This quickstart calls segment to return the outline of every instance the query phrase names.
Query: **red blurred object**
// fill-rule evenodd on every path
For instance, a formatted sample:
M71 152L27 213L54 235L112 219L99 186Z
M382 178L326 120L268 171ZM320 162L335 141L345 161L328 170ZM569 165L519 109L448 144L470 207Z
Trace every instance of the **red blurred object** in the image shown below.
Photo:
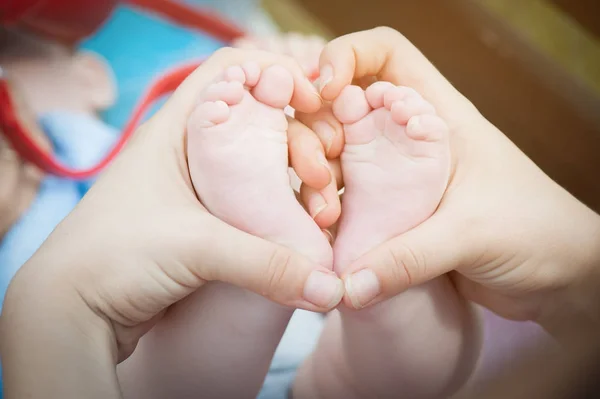
M50 153L41 148L27 131L15 110L15 105L11 96L7 81L0 76L0 130L5 136L22 159L35 165L40 169L51 174L71 179L80 180L91 178L104 169L119 153L133 133L147 110L158 98L175 90L187 76L197 68L200 64L193 64L179 67L161 76L150 88L136 107L134 112L125 127L118 141L107 155L98 163L90 168L78 170L72 169L61 163Z
M72 44L94 32L110 15L117 3L117 0L104 0L100 1L88 0L3 0L0 4L0 24L7 26L13 26L28 30L40 35L54 38Z
M0 71L0 132L6 136L14 149L22 158L48 173L71 179L86 179L94 176L108 165L120 151L132 134L147 110L158 98L175 90L190 73L201 64L198 63L177 68L157 79L137 105L119 140L105 158L95 166L84 170L74 170L62 164L50 153L41 148L27 131L19 117L7 82ZM39 35L72 44L92 34L108 18L119 1L115 0L0 0L0 25L28 30ZM244 35L243 31L231 23L212 13L202 11L171 0L128 0L123 2L156 13L167 19L190 28L200 30L221 41L228 43Z
M235 25L215 13L206 10L201 12L196 9L179 2L171 0L125 0L125 2L143 9L149 10L177 24L193 29L200 30L216 39L226 43L229 43L236 39L245 35L245 32Z
M4 0L0 0L0 25L18 27L46 37L72 44L94 33L111 14L115 7L120 3L129 4L152 12L181 25L201 30L219 40L227 42L244 35L244 31L213 13L196 9L174 0Z

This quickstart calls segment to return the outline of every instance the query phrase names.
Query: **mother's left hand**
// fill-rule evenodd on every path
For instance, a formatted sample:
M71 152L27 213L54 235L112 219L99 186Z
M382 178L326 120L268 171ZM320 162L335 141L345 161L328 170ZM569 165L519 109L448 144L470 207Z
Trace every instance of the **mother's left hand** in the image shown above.
M247 59L246 51L222 49L188 78L156 115L139 130L128 146L76 208L57 228L39 250L17 275L9 288L2 316L1 348L6 398L120 397L115 365L131 354L141 336L158 321L166 308L195 291L207 281L216 280L227 282L259 293L280 304L318 311L327 311L331 303L337 305L343 294L343 285L333 272L310 261L290 250L244 233L225 224L208 213L195 196L188 173L185 152L185 126L198 92L223 69ZM291 106L300 111L315 112L322 103L310 82L304 78L301 67L289 58L264 53L256 60L265 66L276 63L286 66L294 74L295 90Z

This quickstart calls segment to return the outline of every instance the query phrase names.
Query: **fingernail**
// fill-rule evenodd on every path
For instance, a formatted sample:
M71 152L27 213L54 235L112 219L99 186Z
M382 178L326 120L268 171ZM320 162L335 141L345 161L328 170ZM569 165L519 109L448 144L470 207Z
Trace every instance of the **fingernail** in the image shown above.
M330 244L332 244L334 240L332 233L328 230L326 229L322 229L322 231L326 237L326 238Z
M420 130L421 124L421 120L420 116L412 116L414 117L410 118L407 124L407 129L413 130Z
M323 90L326 86L328 84L333 80L333 69L331 65L326 65L320 69L319 89L319 93L322 93Z
M317 217L327 206L327 204L324 198L321 194L317 193L313 193L308 200L308 206L310 211L310 215L313 219Z
M320 77L318 77L313 81L311 82L316 91L318 92L318 88L319 90L321 80Z
M313 94L318 97L322 105L324 102L322 96L320 95L319 88L320 84L320 80L318 77L313 81L312 80L311 84L313 88Z
M345 289L352 304L355 309L361 309L370 302L378 295L380 294L381 288L377 277L371 269L363 269L346 277L345 282Z
M407 129L430 132L439 130L444 128L444 123L438 118L432 115L417 115L410 118L407 124Z
M325 145L325 153L329 153L332 145L335 134L334 130L329 123L322 121L318 121L313 124L312 128L314 132L318 135Z
M319 83L316 81L311 81L311 79L307 77L306 79L310 87L313 94L319 98L322 103L322 99L319 90Z
M317 151L317 162L323 166L326 167L329 173L329 181L331 182L334 177L333 173L330 167L329 162L326 157L321 151Z
M212 122L207 120L197 121L196 126L199 128L206 128L211 127L215 125L216 124Z
M317 306L329 309L337 305L341 300L344 294L344 283L333 273L328 274L320 271L313 271L309 276L304 287L303 296L305 300Z

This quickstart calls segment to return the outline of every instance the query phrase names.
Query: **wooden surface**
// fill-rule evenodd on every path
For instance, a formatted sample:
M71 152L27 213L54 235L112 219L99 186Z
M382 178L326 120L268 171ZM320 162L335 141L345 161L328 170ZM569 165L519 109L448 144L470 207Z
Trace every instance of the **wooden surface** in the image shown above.
M355 3L350 7L347 0L297 0L336 35L367 29L381 25L391 26L405 34L480 110L556 181L593 208L600 211L600 100L594 91L562 70L552 61L534 48L503 21L497 18L475 2L464 0L373 0Z
M577 22L571 15L555 5L552 0L474 0L477 4L490 12L495 18L503 21L513 31L520 36L534 48L552 60L558 66L593 90L600 96L600 39L591 34L586 28ZM582 1L575 0L574 4Z
M285 32L295 32L310 35L316 35L328 39L334 38L332 32L323 24L319 21L298 2L294 0L261 0L261 5L277 25Z
M575 19L585 28L591 33L600 38L600 0L549 0Z

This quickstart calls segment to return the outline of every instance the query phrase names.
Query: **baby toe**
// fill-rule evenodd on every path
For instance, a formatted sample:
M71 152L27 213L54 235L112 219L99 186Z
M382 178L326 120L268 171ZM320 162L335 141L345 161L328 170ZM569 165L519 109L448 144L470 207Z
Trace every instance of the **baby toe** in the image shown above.
M230 82L222 81L208 87L202 99L205 101L222 101L229 105L236 105L242 100L244 93L244 87L240 82L236 81Z
M367 100L371 107L375 109L378 108L382 108L384 105L384 97L385 93L395 88L396 86L389 82L380 81L372 84L367 88L365 92Z
M230 67L229 67L225 70L224 75L226 81L231 82L236 81L241 83L242 85L246 83L246 75L244 71L241 66L232 66Z
M391 88L384 93L384 106L390 111L392 104L396 102L401 100L416 99L422 99L421 95L415 90L409 87L403 86L396 86Z
M273 107L282 109L290 103L294 90L294 82L292 74L285 68L279 65L272 65L264 70L252 92L255 98L263 103Z
M402 125L407 123L410 118L419 115L435 115L435 109L429 102L419 97L409 97L402 100L396 101L392 103L390 109L393 121Z
M192 113L188 121L188 132L192 134L199 129L211 127L225 122L229 117L230 110L228 105L223 101L207 101L199 104Z
M242 68L245 74L245 84L250 87L254 87L257 84L260 77L261 70L259 64L250 60L249 62L242 64Z
M333 112L335 116L341 123L348 124L353 124L366 116L371 110L371 108L367 100L364 90L357 86L350 85L345 87L337 98L333 103Z
M449 129L447 125L443 119L436 115L418 115L411 118L408 122L406 129L407 136L415 140L436 141L441 141L448 137Z

